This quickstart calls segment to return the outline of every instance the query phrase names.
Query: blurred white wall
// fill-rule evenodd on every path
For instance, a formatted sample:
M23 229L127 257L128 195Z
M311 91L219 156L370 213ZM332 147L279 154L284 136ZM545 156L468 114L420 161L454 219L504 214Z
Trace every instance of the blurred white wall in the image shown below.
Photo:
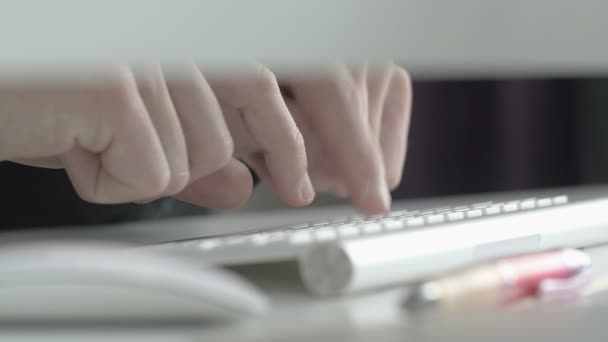
M256 58L271 64L305 66L345 59L349 60L393 58L403 63L415 77L460 77L505 76L544 73L553 74L591 74L608 71L607 0L290 0L0 0L0 68L52 64L101 62L123 60L154 60L173 61L191 57L213 64ZM267 187L263 186L256 190L255 198L246 209L273 208L283 206ZM333 199L320 199L317 204L332 203Z
M276 63L313 64L343 58L351 59L393 57L405 63L414 75L427 76L453 74L462 75L523 72L580 73L608 69L608 45L606 41L608 1L600 0L265 0L0 0L0 62L4 65L102 61L122 59L160 59L168 61L192 56L210 63L253 57Z

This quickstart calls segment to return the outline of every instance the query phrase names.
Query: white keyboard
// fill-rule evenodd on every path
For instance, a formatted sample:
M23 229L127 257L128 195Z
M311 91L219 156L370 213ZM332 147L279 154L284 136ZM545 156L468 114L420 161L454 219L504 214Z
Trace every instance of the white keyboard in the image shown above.
M302 255L303 251L316 244L339 240L367 239L371 237L399 232L418 230L447 223L459 222L516 212L567 204L568 196L559 196L535 199L533 198L503 203L487 202L458 207L445 207L419 211L394 211L385 216L375 217L365 217L361 216L336 218L332 220L305 223L273 228L260 232L210 237L165 243L157 246L164 248L175 248L187 253L193 253L208 262L229 265L236 265L286 260Z
M447 207L418 211L395 211L385 216L371 217L343 217L325 221L279 227L258 232L237 234L169 242L147 247L166 249L171 252L195 257L206 262L223 265L240 265L293 260L299 262L301 275L308 288L316 294L331 295L417 280L428 275L466 264L478 259L564 246L578 247L608 240L608 199L604 198L571 203L566 195L550 197L531 198L499 203L487 202L455 207Z

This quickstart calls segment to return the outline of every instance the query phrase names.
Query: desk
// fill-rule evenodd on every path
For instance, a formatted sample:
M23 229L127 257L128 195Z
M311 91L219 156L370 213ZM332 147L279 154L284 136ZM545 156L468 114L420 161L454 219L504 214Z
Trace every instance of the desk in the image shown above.
M101 341L122 341L137 342L178 341L192 342L201 341L227 342L248 341L307 341L400 341L430 341L434 342L471 341L549 341L553 342L580 341L605 341L606 330L605 326L608 315L608 296L598 296L590 301L560 305L545 305L518 311L508 311L487 315L477 315L462 317L446 317L432 314L422 315L408 315L400 310L397 304L402 294L400 290L394 290L341 300L321 301L310 298L283 283L281 286L269 286L275 309L266 316L232 324L212 326L174 326L72 327L68 329L0 329L0 341ZM601 269L608 272L608 248L602 248L591 252Z
M409 314L401 309L399 303L406 289L394 289L350 297L321 300L311 297L302 289L294 264L284 263L275 265L241 267L235 270L248 277L262 287L270 295L274 308L267 315L228 324L163 326L82 327L58 328L50 330L46 327L35 329L0 329L0 341L143 341L316 341L452 341L456 340L477 341L514 340L518 339L534 341L603 341L604 327L608 313L608 295L599 295L577 303L548 304L502 311L486 315L443 316L436 313ZM199 228L210 222L217 228L251 221L251 215L241 215L198 219ZM589 250L594 260L593 272L597 274L608 274L608 247L599 247ZM428 201L401 203L407 207L430 205ZM282 217L284 213L267 214L265 220L269 222ZM329 213L319 209L306 212L315 216ZM136 231L142 227L123 227L123 231ZM444 204L447 200L432 200L433 204ZM133 238L138 234L125 234Z

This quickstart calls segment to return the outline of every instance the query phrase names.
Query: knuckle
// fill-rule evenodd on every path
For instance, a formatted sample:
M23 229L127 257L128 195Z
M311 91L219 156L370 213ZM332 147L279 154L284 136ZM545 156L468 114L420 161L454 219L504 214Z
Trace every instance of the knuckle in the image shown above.
M267 67L261 64L257 68L255 78L255 87L265 92L272 93L279 92L279 88L277 79L274 73Z
M191 174L197 178L206 176L222 168L229 163L233 156L234 152L234 143L230 135L227 134L222 137L217 139L216 143L206 146L204 151L201 151L201 158L197 158L191 162Z
M113 104L113 112L118 115L141 115L145 110L142 100L139 94L137 83L132 72L128 69L124 68L118 68L112 80L106 85L106 91L108 96L108 100Z
M211 155L211 164L216 166L217 169L221 168L227 164L232 158L234 151L234 143L232 139L228 134L219 140L217 147L213 149L213 153Z
M174 99L172 100L176 102L176 98L197 98L200 103L204 103L206 111L213 116L223 116L219 101L219 93L215 93L206 78L198 71L195 70L191 72L184 74L177 80L172 80L168 92Z
M334 85L337 99L341 104L347 108L352 109L358 108L361 101L364 96L364 90L362 86L353 81L345 80L335 81Z
M183 73L179 79L175 83L175 88L179 91L195 91L199 92L206 88L206 83L204 79L201 74L193 71L188 73Z
M396 84L401 88L409 92L410 92L412 87L412 83L411 76L407 70L399 66L395 65L394 67L393 65L393 79Z
M158 168L156 172L150 173L149 179L146 180L145 184L142 184L140 192L143 199L147 198L156 197L161 195L165 192L169 185L171 181L171 174L168 168Z
M143 96L151 99L155 99L166 96L167 90L166 84L160 68L155 68L157 69L153 69L139 77L137 81L139 90Z
M182 171L172 172L171 179L164 192L169 196L177 194L184 190L189 183L190 179L190 174L189 170Z

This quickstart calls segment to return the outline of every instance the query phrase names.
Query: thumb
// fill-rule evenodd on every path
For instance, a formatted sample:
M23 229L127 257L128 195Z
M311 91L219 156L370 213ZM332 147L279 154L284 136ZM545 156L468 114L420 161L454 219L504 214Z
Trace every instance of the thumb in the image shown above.
M174 197L183 201L200 206L218 210L235 209L241 206L248 200L251 195L253 186L253 180L249 170L243 163L233 158L226 166L219 170L190 184L187 188Z

